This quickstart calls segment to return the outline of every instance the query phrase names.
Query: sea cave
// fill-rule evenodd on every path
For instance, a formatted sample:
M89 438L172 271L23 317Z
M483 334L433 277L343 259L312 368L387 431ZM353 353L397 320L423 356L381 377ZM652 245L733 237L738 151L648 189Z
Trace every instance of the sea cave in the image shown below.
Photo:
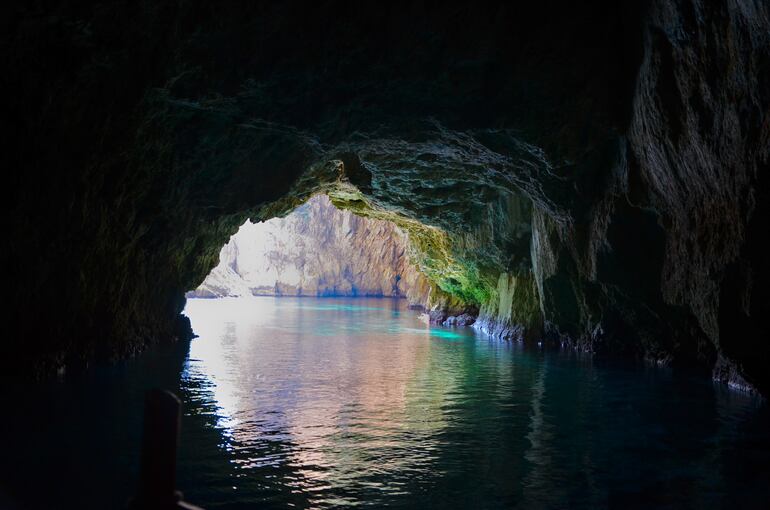
M767 245L770 160L770 4L761 0L671 0L426 3L122 1L61 2L11 2L2 15L2 163L7 210L2 252L7 294L1 360L5 451L0 461L0 508L344 508L766 508L770 503L770 304Z

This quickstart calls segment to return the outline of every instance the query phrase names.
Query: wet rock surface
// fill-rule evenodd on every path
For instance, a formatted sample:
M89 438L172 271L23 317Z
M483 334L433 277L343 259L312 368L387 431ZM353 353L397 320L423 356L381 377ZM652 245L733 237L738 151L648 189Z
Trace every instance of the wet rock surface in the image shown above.
M468 313L464 313L457 316L450 316L445 319L442 324L445 326L455 326L460 327L469 326L473 325L476 320L476 317Z
M769 391L767 207L770 140L770 35L767 4L655 0L647 2L539 2L525 5L372 7L296 2L234 6L196 2L105 2L94 6L65 2L50 10L23 3L7 8L0 52L3 65L2 165L8 169L3 262L15 304L5 310L9 327L3 359L26 372L50 373L61 366L129 355L151 343L186 335L177 322L185 290L197 286L216 264L219 250L245 219L261 220L283 215L318 191L357 214L393 221L408 232L421 271L441 292L442 307L455 316L468 306L480 309L476 326L505 337L548 336L597 353L620 352L657 362L695 364L727 383Z

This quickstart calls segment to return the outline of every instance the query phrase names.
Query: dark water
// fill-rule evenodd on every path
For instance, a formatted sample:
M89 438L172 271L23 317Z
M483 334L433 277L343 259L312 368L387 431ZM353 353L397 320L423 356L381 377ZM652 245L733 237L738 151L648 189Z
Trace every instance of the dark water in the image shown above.
M198 337L187 352L176 350L151 353L131 362L96 369L79 377L24 390L5 384L1 508L120 508L136 486L142 391L155 385L176 389L185 403L178 484L188 500L209 509L380 507L421 508L770 508L770 416L767 405L693 376L631 365L600 364L571 352L531 349L490 339L469 329L428 328L398 300L257 298L245 300L190 300L187 311Z

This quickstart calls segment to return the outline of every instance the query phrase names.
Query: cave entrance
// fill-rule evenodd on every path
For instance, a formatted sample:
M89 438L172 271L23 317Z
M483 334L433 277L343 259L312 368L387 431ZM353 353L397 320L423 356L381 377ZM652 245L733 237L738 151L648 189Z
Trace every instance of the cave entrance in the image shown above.
M187 298L211 298L261 296L336 297L381 297L406 298L412 305L425 304L430 285L410 259L409 241L406 235L389 221L365 218L335 207L326 195L318 193L284 217L256 223L247 220L221 250L218 264L197 288L187 293Z

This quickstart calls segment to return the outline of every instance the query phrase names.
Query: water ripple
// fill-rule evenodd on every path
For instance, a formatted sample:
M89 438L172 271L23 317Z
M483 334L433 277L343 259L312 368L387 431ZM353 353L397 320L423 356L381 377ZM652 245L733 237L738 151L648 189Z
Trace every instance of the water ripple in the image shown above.
M183 392L186 408L180 478L190 499L210 508L239 508L252 503L264 508L402 507L407 508L580 508L672 506L719 507L739 495L750 503L768 495L770 447L765 426L769 423L766 407L734 394L725 394L702 380L676 378L664 370L649 372L633 367L596 367L589 359L565 352L531 351L474 334L474 330L427 327L398 302L366 300L265 299L234 306L230 301L190 300L186 312L200 337L194 340L183 373Z

